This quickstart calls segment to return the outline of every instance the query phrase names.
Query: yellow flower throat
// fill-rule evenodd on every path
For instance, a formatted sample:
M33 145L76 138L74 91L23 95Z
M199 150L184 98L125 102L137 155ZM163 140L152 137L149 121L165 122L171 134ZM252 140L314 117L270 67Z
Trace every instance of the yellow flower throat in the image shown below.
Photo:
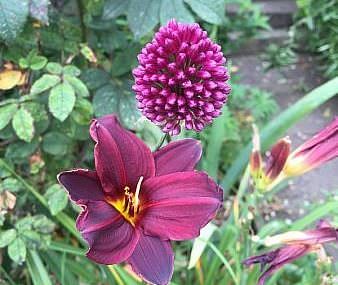
M144 178L142 175L138 180L135 192L132 192L129 186L125 186L124 189L124 196L118 199L115 199L107 198L107 202L111 205L130 223L134 226L135 226L137 215L140 211L140 198L139 198L141 187L142 182Z

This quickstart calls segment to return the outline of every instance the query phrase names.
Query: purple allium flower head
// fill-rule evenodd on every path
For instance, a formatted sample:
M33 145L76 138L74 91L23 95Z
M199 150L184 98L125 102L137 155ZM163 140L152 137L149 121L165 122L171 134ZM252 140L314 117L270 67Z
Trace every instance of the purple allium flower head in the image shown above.
M132 71L136 81L133 89L136 93L139 108L148 119L161 127L163 131L172 135L180 134L181 128L180 122L185 122L185 129L200 131L215 118L221 114L221 110L230 92L230 87L228 83L229 75L224 65L226 61L219 45L212 42L198 24L183 24L172 20L165 26L160 28L152 42L146 45L138 56L139 66Z

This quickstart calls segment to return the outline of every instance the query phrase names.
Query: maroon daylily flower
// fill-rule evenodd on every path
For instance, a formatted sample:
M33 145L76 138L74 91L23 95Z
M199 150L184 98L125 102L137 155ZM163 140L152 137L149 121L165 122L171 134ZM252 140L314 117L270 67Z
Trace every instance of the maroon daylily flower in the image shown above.
M152 154L149 148L134 134L122 128L115 115L109 115L92 121L90 129L91 136L96 143L94 151L96 171L81 169L66 171L59 174L58 180L67 190L72 200L84 208L77 220L76 226L90 246L86 256L97 263L106 264L113 264L125 261L131 264L133 270L149 283L156 284L168 284L173 272L173 252L169 240L184 240L197 237L201 228L213 218L221 204L222 192L216 183L203 172L193 171L201 156L201 146L196 140L189 139L173 142Z
M290 263L299 258L309 253L314 252L318 253L321 258L326 254L323 248L323 243L338 241L338 229L333 227L327 221L321 221L315 229L302 232L298 231L293 231L271 237L265 240L267 245L284 244L284 246L261 255L251 257L243 261L243 265L249 266L256 263L260 263L263 272L259 279L258 285L262 285L265 283L266 279L283 266L288 263ZM265 269L267 265L269 268Z

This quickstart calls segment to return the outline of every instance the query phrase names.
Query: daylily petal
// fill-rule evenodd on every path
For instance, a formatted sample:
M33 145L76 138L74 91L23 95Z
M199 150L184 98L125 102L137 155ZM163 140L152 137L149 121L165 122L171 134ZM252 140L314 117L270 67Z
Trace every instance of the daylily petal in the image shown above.
M128 260L132 267L135 272L148 282L152 284L160 285L164 285L168 284L171 278L173 273L174 264L174 255L169 241L163 241L159 238L145 235L141 233L139 241L133 253Z
M187 171L193 171L200 158L201 158L202 150L200 142L194 139L185 139L173 142L172 142L162 148L154 153L155 166L156 170L156 176L168 174L176 172Z
M86 201L92 200L95 201L100 201L104 200L104 193L102 188L98 177L95 171L92 171L84 169L74 169L76 170L65 171L59 174L57 178L58 178L59 183L63 185L69 194L71 199L75 202L81 204Z
M108 130L102 126L98 125L95 129L96 129L96 135L98 139L94 149L95 165L96 170L102 184L104 191L113 195L118 193L122 193L125 186L127 186L127 180L125 168L122 159L119 149L115 142L112 138Z
M338 157L338 116L331 123L313 137L304 143L291 153L283 171L285 172L286 176L295 176L300 175L315 168L328 161Z
M290 153L290 150L291 142L288 137L281 139L272 147L272 148L269 155L268 154L265 168L266 176L271 180L272 180L276 179L283 169L286 162Z
M258 285L262 285L265 284L266 279L283 266L288 263L290 263L295 260L303 256L308 253L309 249L309 246L303 245L294 245L290 246L287 246L279 249L275 251L276 255L273 260L269 265L269 266L263 273L259 279L259 281Z
M97 144L95 149L96 167L99 176L105 190L109 192L112 186L119 191L122 191L125 186L132 188L136 187L138 180L142 175L145 179L155 175L155 166L153 157L150 150L137 136L121 127L120 123L115 115L109 115L93 120L90 129L90 133L93 139Z
M139 232L130 224L111 206L105 202L101 201L90 201L84 206L84 210L79 216L76 224L77 228L81 233L84 239L88 242L89 248L87 253L87 257L98 263L105 264L113 264L125 261L132 253L139 239Z
M315 245L319 243L324 243L331 242L337 240L338 242L338 231L332 227L330 228L326 227L322 227L317 229L304 231L291 231L270 237L265 238L265 245L270 246L283 243L286 244L300 244Z
M142 186L141 209L141 213L140 225L143 227L146 234L158 236L163 239L178 240L184 240L197 237L201 228L205 225L215 216L217 211L221 204L222 198L222 192L220 187L210 178L204 172L179 172L161 176L154 177L145 181Z

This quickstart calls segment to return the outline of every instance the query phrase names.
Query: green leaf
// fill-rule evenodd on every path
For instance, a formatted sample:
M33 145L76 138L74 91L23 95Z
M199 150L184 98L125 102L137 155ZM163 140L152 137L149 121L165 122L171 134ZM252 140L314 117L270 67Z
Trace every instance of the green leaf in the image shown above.
M19 163L21 159L22 160L27 160L27 156L28 157L35 152L38 146L38 139L36 138L29 143L28 143L21 141L14 143L10 144L6 149L5 157L11 159L16 163Z
M50 187L47 190L45 194L45 198L47 199L48 205L52 215L56 215L57 214L61 211L67 206L68 198L67 194L63 188L58 184L55 184Z
M30 68L33 70L39 70L43 68L44 68L47 63L47 58L46 58L42 56L34 56L31 60L30 64Z
M111 20L127 12L129 3L129 0L106 0L104 5L103 10L102 19L105 20Z
M145 0L141 1L137 0L130 0L127 17L130 28L134 34L136 39L138 39L150 32L159 22L159 14L161 1L157 0Z
M113 84L109 84L102 87L95 92L93 99L93 104L94 114L98 117L109 114L118 112L119 93L117 92L117 88L112 85Z
M226 126L227 114L228 110L226 106L223 110L223 115L217 118L211 126L210 133L208 139L209 143L206 151L206 155L204 156L203 161L205 168L209 175L217 179L218 169L219 164L221 159L221 151L225 136L226 136Z
M46 65L46 70L50 73L58 75L62 74L63 70L63 68L59 63L51 62Z
M77 98L74 110L71 115L72 119L74 119L75 122L80 125L85 125L87 126L92 118L93 112L93 107L91 102L90 101L80 97L81 98Z
M111 71L112 76L120 76L128 72L130 72L131 69L137 65L137 54L139 50L139 46L137 45L133 45L126 47L128 48L120 52L116 53L116 57L113 60Z
M29 12L28 5L28 0L10 0L12 1L4 0L0 0L0 38L7 42L11 42L17 37L26 21Z
M161 2L160 17L161 25L166 25L170 19L175 19L180 22L187 23L193 23L194 21L194 17L186 7L184 4L183 0L162 0Z
M189 4L192 10L203 20L209 23L218 25L222 24L223 20L224 20L225 8L225 1L223 0L212 0L214 1L206 0L185 0L185 2Z
M18 107L18 105L16 104L10 104L0 107L0 130L4 129L8 124L13 117Z
M54 230L55 226L53 222L45 216L43 215L35 215L33 218L33 225L32 223L33 228L41 233L47 234L52 232Z
M68 65L63 67L63 72L65 75L74 76L76 77L80 75L81 74L81 70L75 66L73 65Z
M21 238L17 237L16 239L9 244L8 249L8 254L9 256L14 262L19 264L26 260L26 247L24 242Z
M36 81L34 83L30 91L30 94L33 95L39 94L53 87L58 84L61 80L61 79L59 76L47 74L44 74L43 76Z
M94 68L91 68L84 70L81 75L81 80L85 83L88 88L88 89L93 90L97 89L109 83L110 77L108 73L101 69Z
M27 142L31 142L32 139L34 135L34 121L32 116L26 109L22 108L20 108L15 114L13 118L12 125L15 132L19 138Z
M269 147L293 125L298 121L317 108L331 98L337 94L338 86L338 76L316 88L296 102L296 103L280 114L277 117L264 127L260 134L261 136L262 147L264 151ZM252 147L251 142L243 149L226 174L221 183L224 190L225 196L227 193L234 184L244 170L247 165Z
M16 179L12 177L7 177L9 178L4 179L2 183L2 185L3 189L7 190L11 192L18 192L23 187L21 183Z
M27 258L27 266L34 285L51 285L53 284L50 278L46 268L43 263L37 251L33 250L29 250L29 252Z
M294 231L298 230L302 230L307 227L311 225L313 223L331 214L334 216L334 211L337 211L338 207L338 201L331 201L319 206L314 209L308 214L304 217L294 222L291 226L289 230Z
M42 146L43 150L47 153L54 155L58 155L61 156L66 154L68 149L68 146L70 141L68 137L61 133L55 132L49 132L43 137Z
M6 247L8 245L16 238L16 230L14 229L10 229L2 232L0 232L0 248Z
M66 82L63 82L52 88L51 92L50 92L48 104L50 112L54 115L53 116L62 122L67 118L73 109L76 99L74 90L70 84Z
M130 92L123 90L121 93L119 100L119 110L120 118L124 126L128 128L129 129L135 129L137 125L138 121L141 117L141 112L137 109L136 105L136 101L134 95Z
M89 96L89 92L86 86L81 80L76 77L68 75L64 75L64 79L73 87L77 95L78 95L82 97L87 97Z
M196 264L202 255L207 245L206 241L209 241L211 237L217 228L214 224L210 223L203 228L202 227L201 233L199 237L195 239L192 249L189 262L188 269L194 268Z

